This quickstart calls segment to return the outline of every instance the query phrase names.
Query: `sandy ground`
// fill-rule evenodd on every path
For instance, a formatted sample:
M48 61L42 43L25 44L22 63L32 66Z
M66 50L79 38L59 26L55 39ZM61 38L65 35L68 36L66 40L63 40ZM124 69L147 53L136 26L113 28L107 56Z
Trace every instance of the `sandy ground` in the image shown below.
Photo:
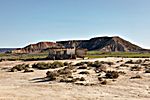
M113 82L111 82L106 85L83 86L69 83L64 83L52 82L54 83L46 82L41 82L37 80L39 80L46 76L46 74L47 70L36 70L35 69L33 73L13 72L8 72L8 69L12 67L17 64L26 63L32 64L38 61L31 62L11 61L3 61L5 62L0 62L0 100L150 100L150 74L143 73L142 71L138 72L135 72L127 71L127 68L121 68L118 70L123 70L128 73L127 74L123 76L121 76ZM94 61L98 60L103 61L110 61L115 62L122 59L122 58L100 58L102 59L98 59L86 60L87 61ZM140 79L135 79L131 80L130 77L134 75L139 74L144 78ZM74 63L82 61L83 60L67 60L68 62L72 62ZM130 58L127 59L123 58L123 60L126 61L130 59ZM51 62L49 61L41 61L44 62Z

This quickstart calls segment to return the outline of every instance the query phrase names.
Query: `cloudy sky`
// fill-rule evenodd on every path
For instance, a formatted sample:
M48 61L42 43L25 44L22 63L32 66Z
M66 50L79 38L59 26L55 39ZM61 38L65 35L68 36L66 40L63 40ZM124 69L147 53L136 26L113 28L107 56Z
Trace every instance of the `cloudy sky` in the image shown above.
M74 39L88 39L92 37L101 36L115 36L117 35L136 44L145 48L150 48L150 44L149 40L150 36L150 0L0 0L0 48L5 47L22 47L30 43L35 43L41 41L50 41Z

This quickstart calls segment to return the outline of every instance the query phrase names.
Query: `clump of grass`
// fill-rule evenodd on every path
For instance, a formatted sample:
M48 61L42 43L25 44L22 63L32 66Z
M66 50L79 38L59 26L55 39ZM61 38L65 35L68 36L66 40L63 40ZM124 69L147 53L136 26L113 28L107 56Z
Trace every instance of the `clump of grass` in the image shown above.
M87 64L83 64L85 65L80 66L78 69L87 69Z
M25 68L24 73L30 72L34 72L34 70L26 69Z
M54 63L53 61L51 68L55 68L64 67L64 64L61 62L55 61Z
M150 73L150 67L149 66L145 68L145 73Z
M27 64L20 64L18 65L17 65L12 68L11 67L11 72L21 71L29 68L29 65Z
M141 71L142 69L142 67L140 67L136 65L130 68L132 69L129 70L134 71Z
M110 66L115 64L112 62L108 62L102 61L100 63L109 65Z
M140 60L135 60L137 61L130 60L124 63L127 64L141 64L143 62L140 58Z
M139 75L137 75L130 78L131 79L139 79L143 78Z
M108 83L105 79L104 81L103 81L99 84L106 85Z
M91 74L87 71L82 71L80 72L78 73L80 74Z
M129 65L123 64L119 65L122 67L129 67Z
M116 71L107 71L105 77L109 79L115 79L119 77L119 73Z
M47 63L41 62L40 63L34 64L33 63L32 68L37 68L35 69L43 70L51 68L52 64L51 63Z
M56 72L61 75L67 75L65 76L69 75L68 76L72 75L72 71L70 69L66 68L62 69L61 69Z
M57 80L55 79L60 75L55 71L49 71L45 74L48 75L45 77L49 78L50 82L51 81Z
M95 68L95 72L98 73L103 72L104 71L105 73L106 69L106 66L102 65L99 67Z
M34 68L42 70L48 69L53 68L51 69L63 67L65 65L61 62L56 61L52 63L46 63L42 62L35 64L32 65L32 68Z
M75 66L81 66L88 63L89 62L78 62L80 63L76 63Z
M65 62L64 61L64 66L69 66L70 64L71 63Z
M82 78L81 76L80 81L86 81L86 80L83 76Z

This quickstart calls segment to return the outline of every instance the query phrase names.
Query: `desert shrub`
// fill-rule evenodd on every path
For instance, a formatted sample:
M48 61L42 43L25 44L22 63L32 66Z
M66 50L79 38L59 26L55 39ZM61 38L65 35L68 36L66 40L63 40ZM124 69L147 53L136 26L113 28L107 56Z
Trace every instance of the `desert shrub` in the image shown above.
M59 80L61 81L59 82L71 83L75 82L75 80L74 79L70 79L64 78L66 79L63 78Z
M98 77L98 80L101 81L103 80L102 77Z
M69 66L65 67L67 69L74 70L76 67L72 65L67 65Z
M108 64L110 66L115 64L112 62L108 62L102 61L99 63L104 64Z
M64 66L69 66L70 64L71 63L65 62L64 61Z
M55 68L64 67L64 63L56 61L51 64L52 65L51 68Z
M57 68L62 67L65 65L61 62L56 61L52 63L46 63L42 62L35 64L32 65L32 68L36 68L42 70L53 68Z
M134 71L141 71L142 69L142 67L140 67L136 65L130 68L132 69L129 70Z
M145 59L144 62L149 62L150 60L150 59Z
M48 77L50 81L52 81L56 80L56 78L60 75L55 71L47 71L46 75L47 79Z
M127 74L123 71L122 71L117 72L121 75L124 75Z
M145 71L145 73L150 73L150 68L147 68Z
M144 61L141 60L132 61L134 60L128 60L130 61L125 62L125 64L140 64Z
M34 72L34 70L26 69L25 68L24 73L30 72Z
M101 82L102 85L106 85L107 83L107 81L105 80Z
M99 67L95 68L95 72L97 73L105 71L103 72L105 72L106 70L106 66L102 65Z
M76 63L75 66L81 66L85 64L87 64L87 62L78 62L80 63Z
M87 64L83 64L85 65L80 66L78 69L87 69Z
M87 62L87 66L92 66L93 64L93 62Z
M59 73L61 75L71 75L72 73L72 71L70 69L66 68L62 69L61 69L56 72Z
M83 76L82 78L81 76L80 81L86 81L86 80Z
M11 72L20 71L24 70L30 67L29 66L28 64L20 64L18 65L17 65L12 68L11 67Z
M107 71L105 76L107 77L105 78L114 79L115 79L119 77L119 73L116 71Z
M33 63L32 68L34 68L42 70L51 68L52 64L51 63L47 63L42 62L35 64L34 65Z
M80 74L91 74L87 71L82 71L80 72L78 73Z
M90 63L88 64L92 67L99 67L103 64L99 61L96 61L92 63Z
M130 78L131 79L139 79L143 78L139 75L137 75Z
M119 65L122 67L129 67L129 65L123 64Z

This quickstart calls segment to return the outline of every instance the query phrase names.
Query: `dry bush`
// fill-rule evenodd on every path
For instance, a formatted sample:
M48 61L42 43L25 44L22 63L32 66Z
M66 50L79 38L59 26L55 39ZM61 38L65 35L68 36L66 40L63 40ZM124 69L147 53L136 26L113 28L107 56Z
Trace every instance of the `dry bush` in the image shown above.
M107 71L105 77L106 78L111 79L115 79L119 77L119 73L116 71Z
M65 65L61 62L56 61L52 63L46 63L42 62L35 64L32 65L32 68L37 68L35 69L43 70L53 68L54 69L55 68L59 68L64 66Z
M104 71L105 72L107 68L105 67L107 66L101 65L100 67L96 67L95 70L96 73L99 73Z
M139 79L143 78L139 75L137 75L130 78L131 79Z
M141 64L143 62L140 58L140 60L135 60L137 61L130 60L124 63L127 64Z
M72 71L70 69L67 68L61 69L56 72L59 73L61 75L72 75Z
M56 61L54 63L53 61L51 68L57 68L64 67L64 63Z
M34 72L34 70L26 69L25 68L24 73L30 72Z
M80 66L78 69L87 69L87 64L83 64L85 65Z
M115 64L112 62L108 62L102 61L99 63L104 64L106 64L110 66Z
M60 75L55 71L49 71L45 74L48 75L45 77L49 78L50 82L51 81L57 80L55 79Z
M136 65L130 68L132 69L129 70L134 71L141 71L142 69L142 67Z
M83 76L82 78L81 76L80 81L86 81L86 80Z
M129 65L123 64L119 65L122 67L129 67Z
M26 69L30 67L29 66L28 64L21 64L17 65L12 68L11 67L11 72L21 71Z
M105 80L103 81L99 84L106 85L107 83L107 81Z
M80 72L78 73L80 74L91 74L87 71L82 71Z
M64 66L69 66L70 64L71 63L65 62L64 61Z
M145 67L145 73L150 73L150 66L146 66L148 67Z
M51 68L51 63L47 63L42 62L35 64L34 65L33 63L32 68L37 68L35 69L43 70Z

